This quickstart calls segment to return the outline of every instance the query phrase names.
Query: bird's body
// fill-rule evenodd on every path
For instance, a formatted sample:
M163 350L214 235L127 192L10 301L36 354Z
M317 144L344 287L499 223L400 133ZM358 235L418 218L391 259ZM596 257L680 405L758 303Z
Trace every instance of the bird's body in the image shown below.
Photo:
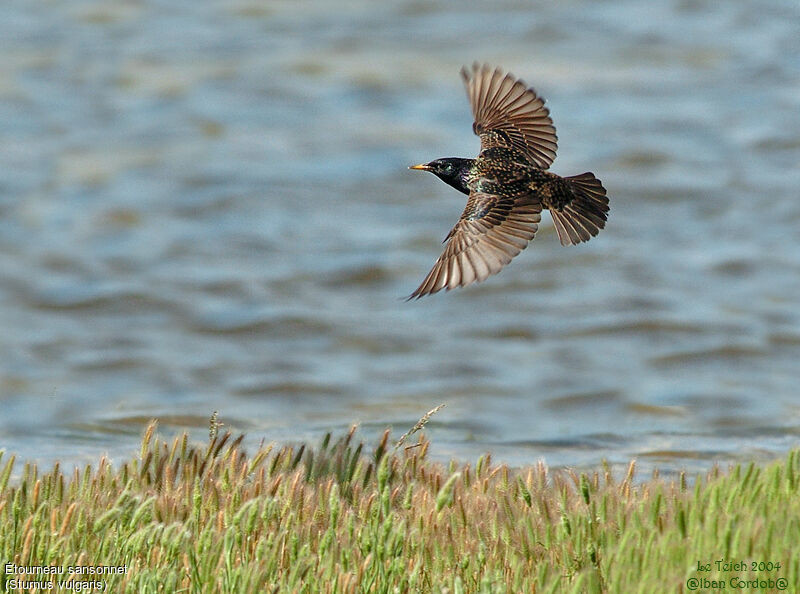
M604 227L608 210L608 200L602 184L589 172L565 178L547 171L555 156L557 137L547 109L534 90L500 70L474 64L472 70L461 69L475 119L473 130L481 138L481 151L476 159L452 158L439 159L411 168L429 171L469 197L461 218L445 239L447 246L426 278L409 298L416 298L439 291L478 282L498 272L532 240L540 222L542 208L549 208L562 245L573 245L589 239Z

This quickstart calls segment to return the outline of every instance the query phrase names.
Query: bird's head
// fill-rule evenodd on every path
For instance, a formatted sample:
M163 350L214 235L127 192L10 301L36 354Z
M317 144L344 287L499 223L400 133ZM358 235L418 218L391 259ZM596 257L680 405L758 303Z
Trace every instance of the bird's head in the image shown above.
M448 184L462 192L468 195L467 178L474 159L453 158L447 158L437 159L428 163L411 166L409 169L427 171L432 173Z

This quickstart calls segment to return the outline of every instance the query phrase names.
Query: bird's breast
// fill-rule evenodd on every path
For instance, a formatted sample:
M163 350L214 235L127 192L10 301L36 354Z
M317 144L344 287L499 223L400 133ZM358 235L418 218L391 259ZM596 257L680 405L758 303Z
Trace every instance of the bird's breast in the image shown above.
M515 195L528 192L530 183L530 175L527 167L509 159L493 158L479 158L472 169L468 181L468 185L471 191L479 192L503 196Z

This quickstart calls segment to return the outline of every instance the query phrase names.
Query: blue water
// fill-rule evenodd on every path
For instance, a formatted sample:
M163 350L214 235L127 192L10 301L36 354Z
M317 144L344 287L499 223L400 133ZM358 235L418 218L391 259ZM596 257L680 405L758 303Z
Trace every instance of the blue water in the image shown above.
M167 437L186 429L202 440L211 412L253 442L312 440L358 421L367 440L391 426L398 437L431 407L446 403L427 428L434 456L470 460L488 450L513 465L544 459L551 465L625 464L635 456L645 468L696 471L738 460L773 458L799 443L800 431L800 41L800 4L773 0L736 4L699 1L495 3L482 9L457 2L43 2L0 4L0 447L45 464L94 462L102 452L118 460L133 453L146 420L156 417ZM548 103L560 138L554 173L595 172L609 191L611 210L608 228L585 246L561 248L547 214L532 245L499 275L478 286L404 303L439 255L443 238L462 210L465 198L432 177L407 170L408 165L443 156L474 156L478 147L458 70L475 59L502 65L535 86Z

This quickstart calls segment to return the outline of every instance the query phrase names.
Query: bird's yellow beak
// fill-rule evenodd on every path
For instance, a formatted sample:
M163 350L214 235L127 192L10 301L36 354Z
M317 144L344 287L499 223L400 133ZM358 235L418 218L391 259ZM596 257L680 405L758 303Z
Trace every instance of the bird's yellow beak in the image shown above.
M419 165L410 166L409 169L414 170L420 170L427 171L432 170L430 166L426 164L417 164Z

